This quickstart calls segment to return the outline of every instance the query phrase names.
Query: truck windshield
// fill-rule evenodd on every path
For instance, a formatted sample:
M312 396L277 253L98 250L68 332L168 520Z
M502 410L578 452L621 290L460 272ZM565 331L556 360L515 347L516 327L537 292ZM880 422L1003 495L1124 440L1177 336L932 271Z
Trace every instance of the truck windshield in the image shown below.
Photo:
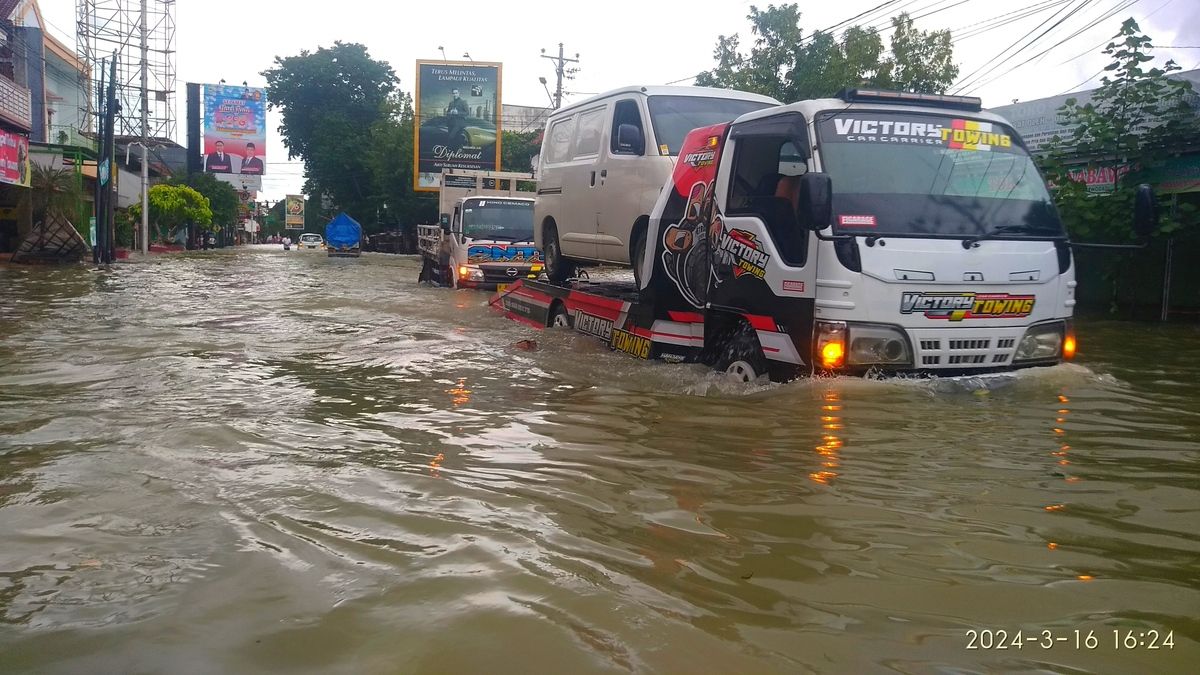
M468 200L464 203L462 220L464 236L471 239L483 240L490 239L509 241L531 241L533 237L533 202L529 200L509 200L494 198Z
M665 145L667 155L677 156L686 134L693 129L731 121L746 113L769 107L775 104L767 102L707 97L659 95L650 97L647 104L661 155Z
M953 237L966 237L991 234L1008 238L1063 236L1063 228L1042 178L1016 133L1003 124L948 116L897 113L892 111L858 111L826 114L817 121L823 169L831 176L833 187L833 221L836 232L850 233Z

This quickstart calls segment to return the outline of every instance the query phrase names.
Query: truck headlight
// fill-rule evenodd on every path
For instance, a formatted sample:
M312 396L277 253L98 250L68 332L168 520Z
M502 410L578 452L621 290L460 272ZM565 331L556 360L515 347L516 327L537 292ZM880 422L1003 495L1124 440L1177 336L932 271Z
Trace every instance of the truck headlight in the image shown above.
M842 322L818 321L815 328L816 335L815 346L815 357L822 367L828 370L840 369L845 363L846 341L846 324Z
M849 365L912 365L912 356L907 337L901 329L894 326L850 323L848 327L849 338L848 361Z
M1060 357L1064 340L1065 324L1060 321L1035 325L1028 328L1018 343L1013 362L1053 359Z
M484 275L482 270L478 266L470 265L459 266L459 277L474 282L480 282L484 280Z

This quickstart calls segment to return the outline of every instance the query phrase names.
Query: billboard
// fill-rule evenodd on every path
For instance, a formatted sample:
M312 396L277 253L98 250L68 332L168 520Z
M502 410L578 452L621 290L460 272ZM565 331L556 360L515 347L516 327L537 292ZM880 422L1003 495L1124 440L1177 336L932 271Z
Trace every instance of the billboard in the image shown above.
M501 64L480 62L417 61L416 120L414 127L414 191L436 191L440 186L440 173L442 169L498 170L500 165Z
M266 89L251 87L205 84L204 88L202 117L204 168L207 173L228 174L261 175L265 173Z
M19 186L30 187L28 136L0 129L0 182Z
M287 195L285 203L285 225L286 229L294 229L303 230L305 219L305 203L303 195Z

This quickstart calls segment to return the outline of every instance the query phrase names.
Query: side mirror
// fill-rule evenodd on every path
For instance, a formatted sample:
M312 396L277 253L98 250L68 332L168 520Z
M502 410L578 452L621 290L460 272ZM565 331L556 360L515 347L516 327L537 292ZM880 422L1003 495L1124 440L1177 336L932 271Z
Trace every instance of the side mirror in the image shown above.
M439 219L439 224L444 228L449 226L450 222L450 215L447 213L441 213Z
M644 140L641 130L638 126L631 124L619 124L617 134L617 150L620 152L626 152L640 155L644 154Z
M800 187L799 204L797 216L808 229L815 231L820 231L830 227L832 219L832 185L831 178L827 173L812 172L800 175Z
M1135 198L1133 228L1135 235L1141 240L1148 239L1158 225L1158 214L1156 198L1153 190L1149 184L1140 184L1137 189Z

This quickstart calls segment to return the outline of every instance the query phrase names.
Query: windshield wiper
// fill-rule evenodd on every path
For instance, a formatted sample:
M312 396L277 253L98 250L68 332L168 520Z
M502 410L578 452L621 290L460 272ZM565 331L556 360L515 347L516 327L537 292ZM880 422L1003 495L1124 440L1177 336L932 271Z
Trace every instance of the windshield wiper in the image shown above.
M1034 234L1027 226L1020 224L1008 224L992 228L981 234L972 236L967 238L962 241L962 245L964 249L970 249L979 242L985 240L1004 238L1000 235L1011 234L1024 234L1040 240L1049 240L1066 239L1065 235L1042 235Z

